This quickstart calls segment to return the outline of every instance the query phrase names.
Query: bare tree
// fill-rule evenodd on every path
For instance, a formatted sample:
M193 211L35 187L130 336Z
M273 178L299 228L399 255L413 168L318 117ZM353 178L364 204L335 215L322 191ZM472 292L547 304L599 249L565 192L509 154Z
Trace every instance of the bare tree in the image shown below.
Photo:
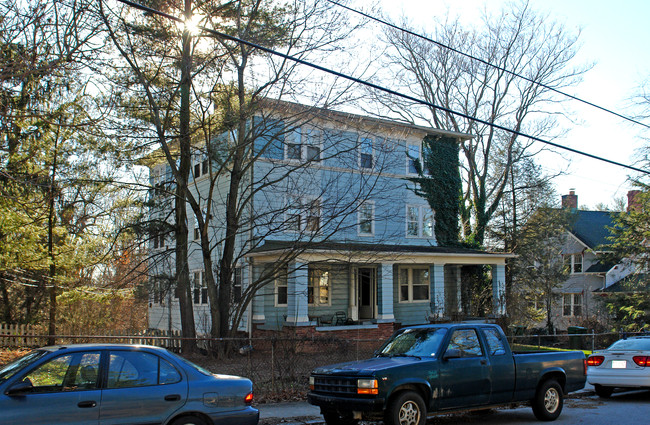
M483 245L488 224L499 207L516 163L524 158L529 158L542 147L533 147L531 141L505 131L498 130L486 123L492 123L537 137L551 139L558 135L556 115L564 112L557 108L559 100L550 87L558 90L575 84L586 69L571 66L577 50L577 36L570 35L562 26L534 12L525 1L507 5L497 16L483 16L483 29L464 29L458 21L446 22L437 26L431 38L478 59L472 59L409 34L392 29L386 31L386 40L390 47L385 69L396 70L388 76L404 92L446 109L439 109L394 99L385 100L391 112L410 122L426 122L435 127L474 135L462 145L462 163L463 195L460 207L463 234L466 241ZM453 114L447 110L456 111L464 116Z

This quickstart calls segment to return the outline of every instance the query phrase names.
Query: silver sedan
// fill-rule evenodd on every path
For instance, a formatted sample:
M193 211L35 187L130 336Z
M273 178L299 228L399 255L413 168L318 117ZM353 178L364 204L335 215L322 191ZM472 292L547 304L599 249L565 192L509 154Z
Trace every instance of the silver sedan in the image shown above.
M592 354L587 360L587 381L594 386L596 393L601 397L609 397L615 388L633 389L650 388L650 337L638 336L619 340L605 350Z

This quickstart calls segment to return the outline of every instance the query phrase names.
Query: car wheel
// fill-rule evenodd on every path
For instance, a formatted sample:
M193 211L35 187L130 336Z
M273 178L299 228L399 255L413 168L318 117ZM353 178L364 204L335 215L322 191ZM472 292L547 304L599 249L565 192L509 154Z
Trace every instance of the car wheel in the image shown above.
M340 414L335 411L323 411L322 413L325 421L327 425L356 425L359 421L355 419L350 415L346 415Z
M596 394L600 397L605 398L609 398L612 394L614 389L613 387L598 385L600 384L595 384L594 387Z
M176 419L169 425L208 425L205 421L200 418L196 416L185 416Z
M561 413L563 406L563 392L561 387L557 381L553 379L549 379L541 384L532 402L533 413L538 420L549 421L555 420Z
M388 408L385 414L384 421L386 425L425 425L427 417L427 412L425 404L422 398L418 393L411 391L406 391L399 394L389 402Z

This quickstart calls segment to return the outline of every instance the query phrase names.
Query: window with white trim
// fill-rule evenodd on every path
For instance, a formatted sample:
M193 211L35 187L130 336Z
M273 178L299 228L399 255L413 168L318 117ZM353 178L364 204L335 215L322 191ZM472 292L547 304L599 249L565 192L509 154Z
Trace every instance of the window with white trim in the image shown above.
M375 230L374 228L375 224L374 215L375 214L374 207L374 202L370 201L365 201L359 206L358 215L358 234L365 236L370 236L374 235Z
M208 174L208 161L206 157L202 153L198 152L194 155L193 162L193 179L197 179L202 176Z
M369 138L365 138L361 137L359 143L359 167L363 169L372 169L374 165L374 157L373 140Z
M434 218L433 211L427 206L417 206L407 205L406 210L406 236L414 238L429 238L433 237Z
M420 160L420 145L407 144L407 174L417 174L416 164L416 160Z
M304 162L321 160L321 134L320 130L304 127L302 128L297 128L290 132L285 137L285 159L291 161Z
M275 306L286 306L288 303L288 284L286 276L282 276L275 279Z
M233 281L232 292L233 301L237 303L242 300L242 285L243 267L236 267L234 271L233 277Z
M583 253L574 253L572 254L567 254L563 255L564 259L564 263L567 268L571 274L579 274L583 272Z
M563 296L563 316L582 316L582 294L569 293L565 293Z
M328 270L312 268L309 268L308 273L308 304L314 306L330 305L330 274Z
M285 223L287 232L304 232L314 233L319 231L320 227L320 201L318 198L310 199L293 196L287 197L287 208L285 212Z
M192 287L193 303L196 305L207 305L208 303L207 285L206 285L204 273L203 271L193 271Z
M399 267L399 302L403 303L429 301L430 281L430 271L428 266L415 266L411 267Z

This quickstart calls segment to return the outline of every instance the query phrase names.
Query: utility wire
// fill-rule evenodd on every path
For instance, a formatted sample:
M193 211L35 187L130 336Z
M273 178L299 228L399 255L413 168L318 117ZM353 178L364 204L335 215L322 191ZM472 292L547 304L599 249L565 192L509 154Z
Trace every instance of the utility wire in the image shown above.
M598 109L633 123L650 129L650 125L646 124L627 116L621 114L612 110L593 103L549 86L507 69L471 55L445 44L404 28L395 25L389 22L348 6L340 3L334 0L325 0L331 3L352 12L389 27L416 37L434 44L438 46L473 60L529 82L561 95Z
M274 50L215 30L199 26L200 30L218 37L240 43L283 58L362 85L420 104L473 121L535 141L580 155L645 174L650 174L650 171L645 170L615 161L562 145L534 136L493 123L441 106L395 91L359 78L350 76L310 62ZM144 11L162 16L180 23L184 23L183 19L174 16L139 4L129 0L117 0L120 2L134 7Z

